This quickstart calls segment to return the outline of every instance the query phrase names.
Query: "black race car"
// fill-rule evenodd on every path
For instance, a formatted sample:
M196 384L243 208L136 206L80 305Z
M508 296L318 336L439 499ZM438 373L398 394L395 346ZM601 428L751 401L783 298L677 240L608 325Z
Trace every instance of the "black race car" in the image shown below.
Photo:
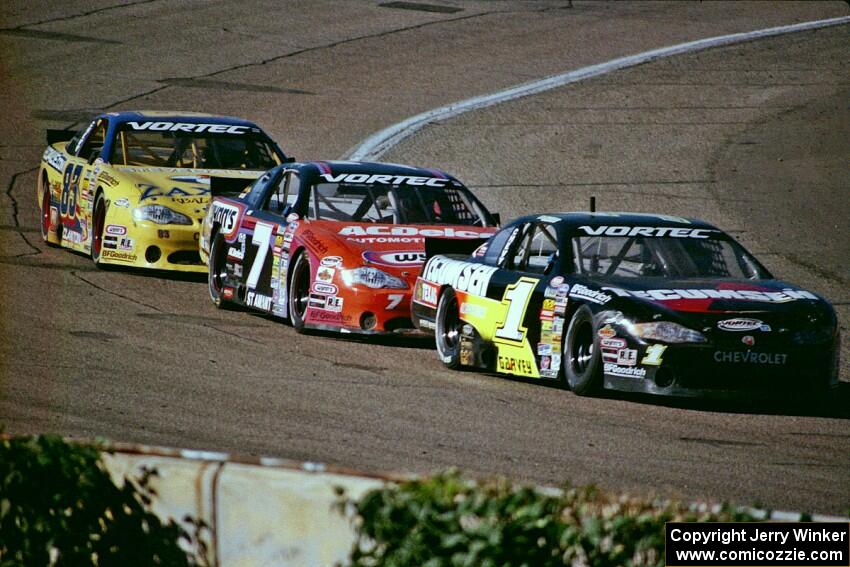
M675 396L726 396L737 393L825 392L837 386L839 333L835 311L824 298L779 280L731 237L710 224L693 219L626 213L558 213L522 217L510 223L469 256L435 254L428 259L414 289L412 319L419 330L434 333L439 356L448 368L466 366L529 378L561 379L578 394L589 394L601 388ZM440 244L425 242L429 256Z

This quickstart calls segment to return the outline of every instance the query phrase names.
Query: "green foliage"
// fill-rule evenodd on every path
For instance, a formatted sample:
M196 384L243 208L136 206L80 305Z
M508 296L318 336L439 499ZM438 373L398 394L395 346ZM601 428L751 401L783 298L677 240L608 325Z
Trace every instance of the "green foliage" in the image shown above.
M505 480L474 482L464 480L454 471L430 478L388 485L368 493L358 501L340 500L341 508L354 517L357 539L351 557L353 567L398 567L415 565L426 567L482 567L515 566L540 567L571 565L598 566L664 566L664 523L668 521L742 521L752 519L744 513L724 509L718 513L696 512L679 503L611 495L593 487L567 488L560 494L548 494L529 487L515 487Z
M106 566L161 565L186 566L200 564L180 548L178 541L183 540L186 547L203 550L184 529L172 521L164 525L150 510L151 499L155 494L148 482L157 471L145 470L139 479L126 479L122 488L115 485L100 459L98 448L68 444L57 436L45 436L0 440L0 567L24 565L93 565ZM196 531L203 526L195 522Z

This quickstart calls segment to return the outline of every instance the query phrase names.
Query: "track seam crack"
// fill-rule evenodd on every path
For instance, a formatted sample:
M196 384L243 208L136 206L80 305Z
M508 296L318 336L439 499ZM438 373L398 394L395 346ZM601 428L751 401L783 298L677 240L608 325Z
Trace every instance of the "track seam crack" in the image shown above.
M20 176L37 170L38 166L13 173L6 189L5 194L11 203L12 213L12 217L14 225L14 231L21 237L24 242L33 252L19 254L14 257L31 256L38 255L42 253L41 249L32 244L21 228L18 216L19 214L19 208L17 200L13 193L17 179Z
M158 0L139 0L137 1L100 8L77 14L48 19L40 21L22 24L12 27L0 28L0 31L22 30L26 28L50 23L68 21L73 19L80 18L95 14L122 8L131 7L143 4L154 2Z
M98 285L80 275L77 270L71 270L69 273L75 278L100 291L128 301L136 305L148 308L160 313L164 313L165 312L156 307L134 299L132 298L105 288Z

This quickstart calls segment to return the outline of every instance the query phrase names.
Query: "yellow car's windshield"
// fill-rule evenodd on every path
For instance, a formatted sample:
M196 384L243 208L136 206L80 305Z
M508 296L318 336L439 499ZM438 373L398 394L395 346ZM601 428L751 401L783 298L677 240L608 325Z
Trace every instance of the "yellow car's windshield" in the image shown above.
M117 132L112 148L110 162L115 165L202 169L229 169L266 170L278 165L280 161L270 140L262 133L250 132L237 135L203 132L136 130L123 125Z

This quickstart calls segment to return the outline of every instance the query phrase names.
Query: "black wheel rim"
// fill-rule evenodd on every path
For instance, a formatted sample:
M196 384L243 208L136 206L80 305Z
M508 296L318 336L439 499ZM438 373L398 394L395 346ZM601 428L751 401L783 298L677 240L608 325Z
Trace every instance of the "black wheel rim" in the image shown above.
M42 235L45 240L47 240L49 236L50 224L50 191L49 184L45 182L43 186L42 215Z
M457 348L460 342L461 321L459 317L457 299L453 297L446 301L445 310L442 316L443 323L439 333L441 344L445 353L453 353Z
M92 248L96 259L99 259L101 254L105 216L105 210L103 201L99 199L96 201L96 205L94 215L93 240L93 244Z
M309 279L309 263L302 259L294 276L293 287L293 310L299 319L303 320L309 301L310 282Z
M219 299L223 286L223 282L226 276L226 249L221 239L217 238L214 242L212 257L212 266L210 272L210 285L214 299Z
M593 338L591 325L587 324L583 324L577 331L573 340L573 347L571 350L571 357L570 361L573 371L577 374L584 374L590 365L594 353Z

